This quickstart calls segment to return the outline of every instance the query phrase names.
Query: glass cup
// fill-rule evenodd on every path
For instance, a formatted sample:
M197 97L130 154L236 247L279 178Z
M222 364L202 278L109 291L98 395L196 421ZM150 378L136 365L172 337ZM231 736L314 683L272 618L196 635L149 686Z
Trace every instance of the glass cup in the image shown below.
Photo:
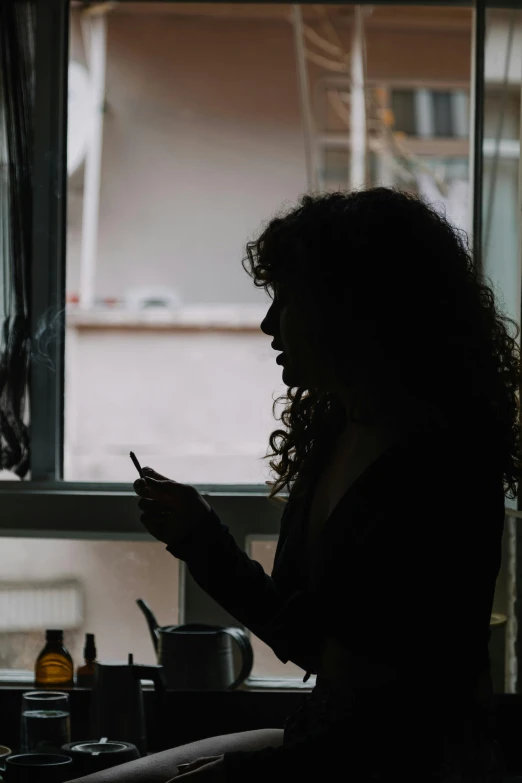
M62 746L70 742L70 715L68 695L66 693L49 691L34 691L23 694L22 699L21 726L21 753L59 753Z
M7 757L11 755L12 753L11 749L6 746L0 745L0 783L2 783L3 779L3 773L5 773L5 765Z
M73 771L72 759L68 756L55 754L32 754L11 755L6 760L5 783L66 783L72 779Z

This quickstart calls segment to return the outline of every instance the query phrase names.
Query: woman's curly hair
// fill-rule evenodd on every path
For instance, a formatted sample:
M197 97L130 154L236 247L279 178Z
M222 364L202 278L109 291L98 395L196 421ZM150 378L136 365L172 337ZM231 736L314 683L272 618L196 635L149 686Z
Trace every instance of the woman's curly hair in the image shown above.
M351 416L370 419L400 404L389 395L390 388L400 387L410 400L419 402L417 428L449 427L463 435L470 454L482 453L503 480L507 495L515 498L521 464L519 418L520 357L517 325L500 311L491 286L474 261L465 233L454 229L446 219L413 195L381 187L363 191L302 196L296 207L273 218L255 241L248 242L243 265L257 286L273 294L277 282L285 282L309 321L311 338L329 358L338 378L348 385L356 372L362 394ZM346 422L346 411L334 392L302 387L290 387L285 395L274 400L273 413L287 428L274 430L270 437L270 466L279 477L273 483L270 498L286 486L297 494L303 491L303 480L319 466ZM287 402L280 418L276 416L276 403ZM379 400L376 389L387 395Z

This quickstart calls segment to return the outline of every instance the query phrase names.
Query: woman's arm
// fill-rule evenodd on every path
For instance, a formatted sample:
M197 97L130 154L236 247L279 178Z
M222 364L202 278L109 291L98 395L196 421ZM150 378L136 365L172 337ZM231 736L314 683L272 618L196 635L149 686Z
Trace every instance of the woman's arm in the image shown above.
M231 752L208 763L203 758L201 766L184 772L182 769L178 775L166 783L174 783L178 780L188 783L247 783L265 783L275 776L277 780L323 781L325 772L335 773L335 777L340 776L336 758L332 758L332 746L326 741L313 741L313 749L311 753L309 741L296 746L287 746L273 747L252 751Z
M223 525L213 509L195 488L169 479L148 468L143 468L144 477L137 480L133 486L140 497L141 521L153 536L167 545L167 550L186 562L193 577L204 590L234 616L269 645L283 662L291 661L311 672L315 671L310 655L311 641L303 633L305 611L309 612L312 602L302 593L296 592L289 558L282 564L281 550L288 532L287 505L281 519L281 531L276 557L279 567L274 578L267 576L260 564L252 560L236 544L227 527Z
M186 563L192 576L199 585L227 611L273 649L282 662L292 661L307 671L315 671L313 663L317 654L315 635L310 636L306 629L310 627L309 618L313 615L312 598L302 591L291 592L285 589L266 573L258 562L251 559L236 543L227 526L221 522L214 509L206 520L204 529L198 529L198 535L177 544L168 546L167 550Z

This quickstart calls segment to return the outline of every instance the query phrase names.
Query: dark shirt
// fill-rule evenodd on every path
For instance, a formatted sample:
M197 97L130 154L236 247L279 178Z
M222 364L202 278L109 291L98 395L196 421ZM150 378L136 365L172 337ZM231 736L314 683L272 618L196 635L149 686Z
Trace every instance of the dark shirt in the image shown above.
M496 580L500 566L504 513L502 477L478 451L443 433L427 437L413 436L382 454L345 493L321 530L313 572L306 573L306 518L313 487L303 500L290 499L284 509L274 567L270 577L237 546L228 529L213 511L196 537L168 550L185 561L196 582L231 614L272 648L282 662L293 661L307 672L318 673L323 639L333 637L351 659L349 713L342 718L343 734L331 727L322 735L315 719L289 721L283 747L225 756L227 780L259 780L273 771L308 774L324 771L325 758L333 757L341 739L344 754L360 755L371 735L374 751L387 743L390 767L392 749L408 735L408 747L415 747L418 761L443 746L465 743L466 731L487 739L492 696L488 651L489 629ZM379 674L372 684L372 666Z

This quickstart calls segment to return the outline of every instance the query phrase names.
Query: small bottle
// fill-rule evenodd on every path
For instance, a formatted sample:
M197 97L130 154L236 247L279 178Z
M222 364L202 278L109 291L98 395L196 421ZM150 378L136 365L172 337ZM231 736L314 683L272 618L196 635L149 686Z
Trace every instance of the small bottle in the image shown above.
M73 687L74 669L72 658L63 643L63 630L46 630L46 645L40 653L37 659L35 669L35 685L42 688L69 687Z
M94 634L86 634L84 653L85 664L77 669L77 679L76 683L78 687L89 688L93 686L94 672L94 662L95 664L97 654L95 644L95 638Z

